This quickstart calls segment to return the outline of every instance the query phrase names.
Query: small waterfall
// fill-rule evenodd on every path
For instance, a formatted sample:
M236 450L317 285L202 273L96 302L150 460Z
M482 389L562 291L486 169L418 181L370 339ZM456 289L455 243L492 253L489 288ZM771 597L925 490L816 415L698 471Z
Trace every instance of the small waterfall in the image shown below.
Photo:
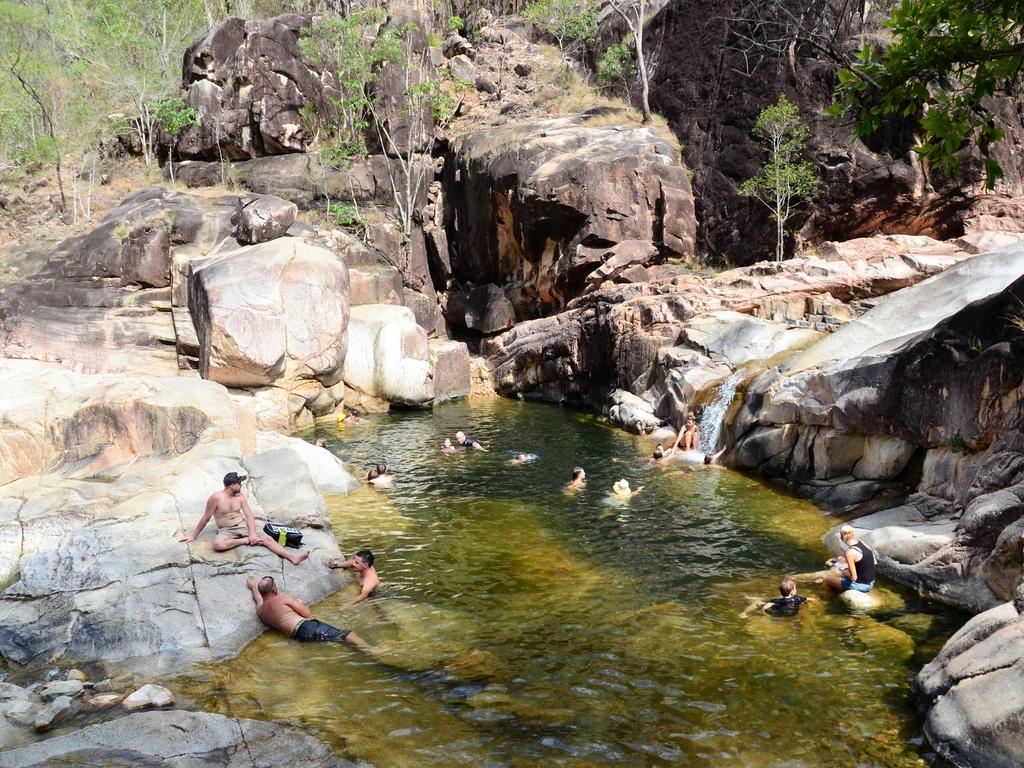
M700 432L700 451L705 454L712 453L717 450L726 413L731 405L741 378L741 371L735 371L720 387L715 398L704 410L699 424Z

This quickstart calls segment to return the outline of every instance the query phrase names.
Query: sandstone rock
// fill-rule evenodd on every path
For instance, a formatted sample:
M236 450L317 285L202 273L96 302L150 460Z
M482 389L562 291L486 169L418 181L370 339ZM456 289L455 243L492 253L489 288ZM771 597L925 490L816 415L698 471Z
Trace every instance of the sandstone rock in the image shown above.
M686 327L686 338L691 345L701 349L713 358L717 357L727 361L731 367L737 368L754 361L771 361L781 355L808 347L821 338L822 334L810 329L790 328L784 324L754 319L734 312L712 312L692 320Z
M71 716L77 709L75 702L69 696L58 696L51 701L44 705L37 711L34 722L35 731L47 731L57 724Z
M446 57L453 60L459 57L465 57L467 61L475 55L475 50L468 40L461 36L458 32L453 30L448 33L443 44L443 52Z
M914 681L912 692L919 704L927 713L925 729L930 742L941 756L955 765L1011 766L1018 764L1024 752L1023 732L1015 725L1024 714L1024 700L1021 696L1022 668L1024 664L1024 626L1012 603L1005 603L972 618L948 641L939 655L925 666Z
M294 223L297 215L297 205L275 196L267 195L244 201L237 215L237 237L240 242L246 244L256 244L282 237Z
M47 684L39 691L39 695L45 700L53 699L60 696L64 696L73 697L81 695L84 690L84 684L79 680L67 680L63 681L54 681Z
M469 57L464 53L460 53L453 56L449 62L449 69L453 78L466 81L472 83L475 79L477 75L477 69Z
M183 79L186 103L198 112L201 124L197 127L186 127L174 142L176 153L185 158L226 159L252 158L261 155L304 151L311 137L307 136L299 112L304 104L312 104L322 119L330 119L334 114L331 100L340 96L335 83L305 62L299 50L300 32L312 22L307 16L286 15L267 20L227 19L209 31L185 52Z
M175 701L173 694L165 687L153 684L146 684L125 697L122 702L123 709L129 711L152 707L161 707L174 705Z
M512 327L515 322L514 308L503 292L496 285L488 284L471 289L465 299L464 323L467 328L485 334L491 334L503 331Z
M110 693L101 693L96 695L84 698L84 704L88 709L95 710L103 710L111 708L122 702L124 696L120 694Z
M461 343L443 343L436 345L432 363L430 345L425 331L417 325L409 308L386 305L365 305L352 308L349 329L349 351L344 363L344 378L346 385L370 396L405 405L426 406L437 400L453 396L456 391L469 393L469 360Z
M303 729L287 723L229 718L221 715L170 710L138 713L88 727L40 742L0 753L0 768L40 768L57 765L200 765L224 768L255 768L259 765L316 765L325 768L354 768L351 764L334 757L327 746L307 734Z
M196 525L209 494L221 487L220 479L228 470L257 475L245 463L261 439L252 424L246 425L226 389L200 379L84 375L24 360L0 363L0 408L8 422L3 438L21 431L33 452L0 453L0 464L8 474L0 488L0 527L17 532L9 550L0 538L2 561L15 563L17 579L0 594L0 654L11 662L31 668L59 657L65 663L105 662L151 674L186 669L193 664L231 656L264 630L246 601L245 573L273 573L287 591L311 603L337 588L344 579L319 567L324 559L338 554L326 517L310 521L303 544L313 552L311 560L296 568L261 547L243 547L224 553L212 552L212 528L191 545L179 544L177 539ZM274 486L271 477L245 489L260 525L267 519L262 500L279 510L293 498L317 500L312 470L297 451L295 461L281 456L292 486ZM285 444L274 451L292 451Z
M39 711L43 707L40 703L25 699L20 699L8 702L5 702L3 708L3 714L9 722L17 726L25 728L33 728ZM7 744L8 743L5 739L2 743Z
M348 275L346 266L330 252L290 238L224 252L192 264L189 279L189 305L200 343L200 373L206 378L233 386L261 386L283 379L315 379L328 386L338 382L346 348L347 300Z
M69 680L74 680L79 681L84 683L87 679L85 673L78 669L72 669L67 672L66 679Z
M656 417L653 412L653 407L645 400L629 392L621 390L615 390L609 395L605 412L611 422L629 431L646 433L651 432L662 425L662 420Z
M690 183L671 146L651 130L616 126L592 127L587 124L590 112L576 117L506 125L453 138L454 163L446 169L445 196L455 210L455 227L463 247L452 269L459 280L476 284L493 283L507 292L520 317L533 317L563 308L586 287L586 277L600 265L587 250L578 255L578 246L608 250L618 242L639 241L679 256L692 256L695 223Z

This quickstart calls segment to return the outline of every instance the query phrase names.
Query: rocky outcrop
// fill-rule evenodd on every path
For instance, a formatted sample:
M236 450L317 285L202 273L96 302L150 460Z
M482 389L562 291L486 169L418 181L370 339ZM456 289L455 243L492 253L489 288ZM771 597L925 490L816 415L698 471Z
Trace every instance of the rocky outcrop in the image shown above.
M304 151L311 138L300 114L301 108L308 103L314 105L315 112L327 119L335 112L331 101L341 96L330 74L321 72L304 59L299 49L300 34L312 24L308 16L285 15L267 20L246 20L231 18L220 23L187 50L184 57L183 87L186 91L185 101L199 114L200 125L185 128L175 142L176 154L186 158L201 158L222 161Z
M293 238L284 238L253 246L220 248L213 256L191 262L189 274L189 308L199 341L199 371L203 377L234 387L265 386L279 381L314 380L328 388L340 380L341 366L345 358L348 315L348 273L346 265L331 252Z
M246 574L273 574L285 589L312 604L343 582L321 564L338 553L321 494L346 488L350 482L341 464L323 449L296 447L298 439L259 435L253 415L235 402L221 385L197 379L84 375L40 363L6 361L0 369L0 410L4 415L0 464L0 559L5 565L0 581L9 584L0 596L0 654L22 673L50 660L126 663L138 671L177 671L194 663L233 656L263 630L247 597ZM260 547L243 547L223 554L212 551L213 523L193 545L177 542L196 525L209 494L221 487L220 478L230 470L249 474L245 489L257 518L305 528L304 544L313 554L307 562L295 567Z
M306 764L334 768L351 768L351 764L333 756L329 748L297 726L286 723L227 717L215 714L177 711L139 713L97 724L35 744L0 752L0 768L40 768L57 765L157 765L175 768L198 765L226 768L257 768L270 765Z
M864 140L857 139L849 122L827 117L823 112L833 99L836 66L807 43L777 44L781 40L808 39L816 24L837 48L854 55L866 40L880 40L890 7L882 4L850 4L833 0L804 0L783 4L750 2L746 0L673 0L652 16L644 36L659 52L659 62L651 76L651 107L666 119L681 143L684 161L693 169L700 225L698 251L709 256L724 254L735 264L747 264L768 256L773 250L775 225L760 202L738 196L738 185L758 172L764 157L750 133L758 114L782 93L800 106L802 117L812 130L808 156L819 169L828 191L796 225L803 241L842 240L879 233L904 233L946 238L960 235L983 170L978 157L968 157L954 180L925 170L913 152L915 117L890 119L877 134ZM1006 101L998 109L1008 136L990 149L1006 173L999 191L1021 195L1024 166L1018 149L1024 130L1019 110ZM608 45L622 37L609 27L605 40Z
M352 308L349 329L349 348L344 364L343 376L347 386L369 396L408 406L426 406L445 400L468 395L470 387L470 362L465 343L429 339L423 328L416 324L412 311L407 307L391 305L364 305Z
M1021 727L1024 710L1024 622L1013 603L1006 603L973 617L946 644L938 656L925 666L914 681L912 692L919 705L926 711L925 730L930 742L942 758L957 767L986 766L1009 768L1020 765L1024 757L1024 731Z
M982 610L1014 596L1024 567L1018 545L1024 476L1017 445L1024 420L1020 405L1024 373L1018 362L1024 349L1024 336L1011 320L1021 311L1017 297L1024 288L1024 249L1018 246L971 259L936 277L885 299L874 309L776 369L751 378L745 386L744 404L731 418L730 459L735 465L785 479L823 506L848 512L890 508L855 523L880 553L880 567L886 575L951 604L970 610Z
M851 305L921 281L970 255L959 249L937 249L938 243L929 239L882 239L854 254L829 259L807 258L731 270L706 280L686 270L667 266L653 267L641 284L611 277L598 288L571 302L567 311L551 317L520 323L509 331L487 340L483 346L498 392L555 400L568 399L602 404L607 389L623 389L650 401L658 418L676 421L699 401L708 388L730 376L730 365L770 364L811 344L823 334L835 330L858 312Z
M583 290L591 274L627 250L631 255L624 260L644 267L660 256L692 257L696 229L689 180L673 146L651 129L620 126L592 127L587 122L602 115L593 111L571 118L503 125L452 139L452 163L446 167L445 196L452 210L446 239L458 247L452 258L452 271L457 280L475 285L492 283L503 289L514 305L517 319L535 318L562 309Z

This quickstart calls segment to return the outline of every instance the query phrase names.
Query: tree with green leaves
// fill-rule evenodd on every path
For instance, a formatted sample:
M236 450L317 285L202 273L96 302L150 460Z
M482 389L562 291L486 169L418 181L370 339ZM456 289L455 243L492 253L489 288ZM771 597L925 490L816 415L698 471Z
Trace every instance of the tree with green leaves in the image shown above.
M839 71L839 84L831 114L853 113L857 133L865 136L878 130L887 115L917 117L924 141L915 149L929 165L949 175L957 170L960 151L974 142L983 152L1004 136L988 98L1000 94L1019 95L1024 61L1024 0L903 0L886 21L895 41L885 48L874 42L866 43L855 62ZM1003 172L994 158L986 157L986 186L992 189Z
M152 109L155 126L163 133L167 140L167 158L170 180L174 181L173 149L175 141L185 127L198 126L200 122L197 111L180 98L169 98L157 101L152 105Z
M762 110L755 123L753 134L767 153L767 159L760 173L742 184L739 190L740 195L756 198L771 211L771 217L776 223L776 261L782 261L784 254L785 226L801 204L813 201L821 192L821 181L816 167L802 157L809 137L809 129L800 119L798 107L781 93L777 103Z
M598 31L597 18L601 5L595 0L537 0L524 8L524 16L539 28L545 31L555 39L565 66L568 67L569 57L579 51L587 43L596 38Z
M609 47L603 54L598 64L597 73L597 85L603 89L615 89L621 87L624 92L627 101L631 101L631 87L636 77L637 73L632 50L624 43L620 42Z

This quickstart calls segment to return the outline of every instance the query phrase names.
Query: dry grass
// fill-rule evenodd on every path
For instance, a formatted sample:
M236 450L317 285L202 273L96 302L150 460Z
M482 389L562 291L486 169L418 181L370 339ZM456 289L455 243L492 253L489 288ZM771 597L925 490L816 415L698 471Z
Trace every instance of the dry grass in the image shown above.
M561 60L557 49L552 46L538 44L544 65L543 86L537 91L534 103L540 109L550 114L565 116L576 114L597 108L604 108L585 120L585 124L592 127L619 126L638 128L650 128L657 136L670 144L680 154L681 144L664 117L654 114L651 123L644 125L641 111L621 98L604 94L585 80L575 68L566 68Z

